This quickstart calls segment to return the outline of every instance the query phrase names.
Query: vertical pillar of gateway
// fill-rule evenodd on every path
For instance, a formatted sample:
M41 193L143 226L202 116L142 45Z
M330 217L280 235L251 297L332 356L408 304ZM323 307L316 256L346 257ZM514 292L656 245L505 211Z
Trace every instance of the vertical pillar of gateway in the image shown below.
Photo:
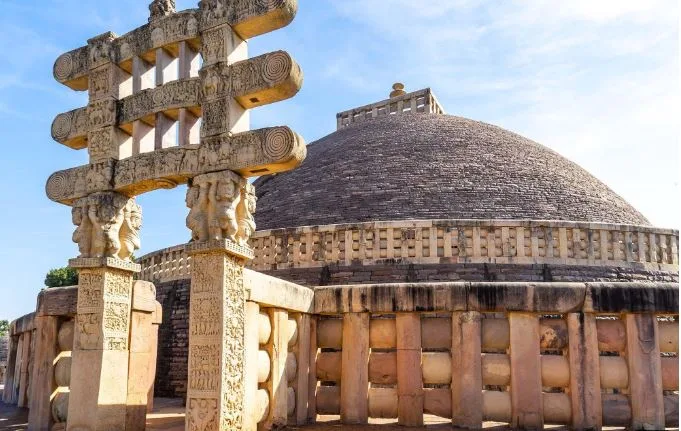
M246 187L246 180L232 171L223 171L198 176L192 179L188 192L188 204L192 204L187 226L193 231L194 241L186 247L192 259L189 317L188 379L185 430L223 431L254 428L244 411L245 383L245 339L244 335L246 306L243 278L244 263L254 256L248 247L237 244L236 208L242 188ZM231 64L248 59L247 45L219 15L222 2L218 0L202 1L200 27L203 63L199 73L202 88L216 91L203 91L201 102L202 118L199 136L202 140L224 134L245 131L249 129L249 113L232 98L216 88L231 88L230 75L221 73Z

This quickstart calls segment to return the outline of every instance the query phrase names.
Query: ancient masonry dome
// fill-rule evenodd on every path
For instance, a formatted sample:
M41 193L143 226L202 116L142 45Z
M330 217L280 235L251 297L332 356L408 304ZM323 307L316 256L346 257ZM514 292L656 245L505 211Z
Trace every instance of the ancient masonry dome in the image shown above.
M652 227L643 215L591 174L545 146L493 125L446 114L430 88L406 93L402 84L395 84L388 99L338 113L336 131L308 145L308 157L297 170L259 178L254 184L258 199L256 217L257 231L250 241L256 257L249 265L252 269L310 287L345 284L450 281L678 281L678 231ZM143 256L141 277L156 283L159 300L169 321L160 334L159 354L172 359L160 365L159 374L171 377L157 381L157 393L175 395L184 391L186 364L177 352L186 348L187 303L191 263L180 245Z

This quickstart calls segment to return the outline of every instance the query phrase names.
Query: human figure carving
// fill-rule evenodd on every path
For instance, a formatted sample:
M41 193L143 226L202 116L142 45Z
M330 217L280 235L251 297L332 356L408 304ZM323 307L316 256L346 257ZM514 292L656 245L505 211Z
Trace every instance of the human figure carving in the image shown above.
M238 230L238 225L236 217L236 207L238 204L239 188L233 178L223 178L215 177L211 183L209 193L209 204L213 209L213 217L211 221L211 239L228 239L237 243L236 237Z
M90 256L91 249L92 229L92 225L87 213L87 205L80 202L73 206L72 211L72 221L76 228L72 237L73 242L77 243L80 253L78 257L84 258Z
M101 195L90 196L91 200L89 204L88 216L92 225L93 236L92 234L91 257L118 257L121 247L120 237L119 236L124 217L123 208L128 199L120 195L108 196L102 193Z
M246 186L241 189L241 196L237 208L238 233L237 237L237 241L240 245L245 246L253 233L255 232L256 226L253 215L256 210L256 202L257 198L253 192L252 187Z
M123 209L124 215L123 222L121 227L120 234L121 249L119 255L120 259L129 261L134 251L140 248L141 242L139 232L142 222L142 214L141 207L132 200L129 200Z
M204 182L194 184L188 188L185 203L190 210L186 220L187 227L191 230L192 237L191 241L206 241L208 238L208 184Z

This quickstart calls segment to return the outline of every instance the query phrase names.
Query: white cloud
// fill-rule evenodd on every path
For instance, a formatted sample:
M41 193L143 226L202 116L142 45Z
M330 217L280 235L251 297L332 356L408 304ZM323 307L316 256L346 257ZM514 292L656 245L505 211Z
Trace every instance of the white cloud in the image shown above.
M340 14L358 25L357 35L347 39L348 60L334 62L333 74L351 81L363 69L365 77L384 76L389 69L394 79L406 82L408 88L431 86L448 112L498 124L549 146L591 171L648 216L655 225L678 226L679 201L678 176L679 169L678 146L678 4L671 0L572 0L566 3L547 0L491 2L483 0L411 2L400 0L376 2L350 0L342 2L330 2ZM357 40L376 39L395 48L387 58L376 57Z

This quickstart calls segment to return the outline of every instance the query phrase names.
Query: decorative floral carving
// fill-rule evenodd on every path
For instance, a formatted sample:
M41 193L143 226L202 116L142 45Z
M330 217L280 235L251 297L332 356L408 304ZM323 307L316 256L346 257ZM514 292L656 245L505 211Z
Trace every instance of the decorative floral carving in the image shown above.
M117 332L127 334L129 322L129 304L125 303L107 303L107 304L104 310L104 330L106 331Z
M222 428L228 430L236 430L241 429L243 421L244 378L244 333L245 311L245 299L243 281L243 265L236 257L229 256L224 258L224 268L225 272L224 279L225 286L224 301L224 316L223 320L224 328L225 347L222 351L223 357L222 393L223 399L223 408L221 414Z
M103 161L110 158L118 158L118 144L116 141L116 132L112 126L107 126L109 127L88 132L88 151L91 162L96 162Z

